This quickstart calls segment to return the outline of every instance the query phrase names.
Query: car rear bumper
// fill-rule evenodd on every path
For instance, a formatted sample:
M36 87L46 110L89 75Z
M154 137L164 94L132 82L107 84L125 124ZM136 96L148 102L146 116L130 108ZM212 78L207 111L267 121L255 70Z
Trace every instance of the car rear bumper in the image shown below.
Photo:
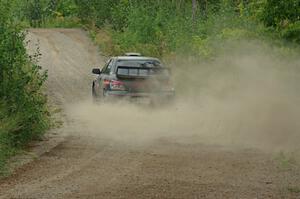
M175 91L173 90L169 90L171 91L164 91L148 93L140 92L135 92L119 91L107 91L106 90L105 95L109 97L122 98L171 98L175 96Z

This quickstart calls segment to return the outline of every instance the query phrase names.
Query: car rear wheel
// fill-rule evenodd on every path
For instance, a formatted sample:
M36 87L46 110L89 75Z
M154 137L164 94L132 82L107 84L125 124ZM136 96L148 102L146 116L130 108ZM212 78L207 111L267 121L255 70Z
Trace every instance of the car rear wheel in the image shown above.
M92 90L92 99L94 103L98 103L99 102L99 98L97 96L95 90L94 85L93 83Z

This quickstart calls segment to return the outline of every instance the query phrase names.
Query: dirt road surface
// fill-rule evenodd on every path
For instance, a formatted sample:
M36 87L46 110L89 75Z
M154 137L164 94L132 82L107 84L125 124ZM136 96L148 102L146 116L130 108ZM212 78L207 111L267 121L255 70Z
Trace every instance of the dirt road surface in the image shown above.
M97 49L91 42L86 33L81 30L51 29L29 30L30 49L32 53L39 42L42 58L39 63L48 70L49 78L46 88L51 101L58 106L62 107L66 122L57 132L67 135L63 142L53 149L30 163L17 170L12 176L0 181L0 199L11 199L104 198L217 198L300 198L300 168L293 159L281 154L266 151L259 148L241 143L240 145L232 144L232 138L224 143L202 141L209 138L196 135L201 130L191 123L201 123L196 116L188 119L188 115L194 115L193 109L189 114L180 114L180 105L174 108L170 107L165 110L151 110L147 108L124 104L95 106L90 103L90 92L91 68L105 62L100 56ZM218 129L218 122L209 127L202 124L203 129L213 131ZM174 118L168 119L170 111ZM213 137L217 135L212 132Z

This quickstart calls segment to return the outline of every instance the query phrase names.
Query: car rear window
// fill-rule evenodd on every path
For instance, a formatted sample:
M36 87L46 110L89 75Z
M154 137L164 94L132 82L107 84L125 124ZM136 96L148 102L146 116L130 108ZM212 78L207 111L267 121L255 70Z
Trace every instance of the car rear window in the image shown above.
M118 76L127 77L139 77L141 78L151 76L170 76L169 69L164 67L159 60L144 60L146 59L141 60L135 59L137 60L118 60L116 64L116 72Z
M162 67L161 63L157 60L118 60L117 63L117 68L118 66L135 67Z
M119 76L136 77L140 77L157 76L169 76L169 69L167 68L162 67L150 68L151 67L147 68L132 67L124 66L119 66L117 70L117 75Z

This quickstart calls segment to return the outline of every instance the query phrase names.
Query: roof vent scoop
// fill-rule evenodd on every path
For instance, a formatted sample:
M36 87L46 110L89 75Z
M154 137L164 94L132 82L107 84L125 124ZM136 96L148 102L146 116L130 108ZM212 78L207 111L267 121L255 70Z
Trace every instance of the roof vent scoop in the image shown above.
M142 56L141 53L137 53L132 52L128 53L125 53L125 56L129 56L138 57Z

